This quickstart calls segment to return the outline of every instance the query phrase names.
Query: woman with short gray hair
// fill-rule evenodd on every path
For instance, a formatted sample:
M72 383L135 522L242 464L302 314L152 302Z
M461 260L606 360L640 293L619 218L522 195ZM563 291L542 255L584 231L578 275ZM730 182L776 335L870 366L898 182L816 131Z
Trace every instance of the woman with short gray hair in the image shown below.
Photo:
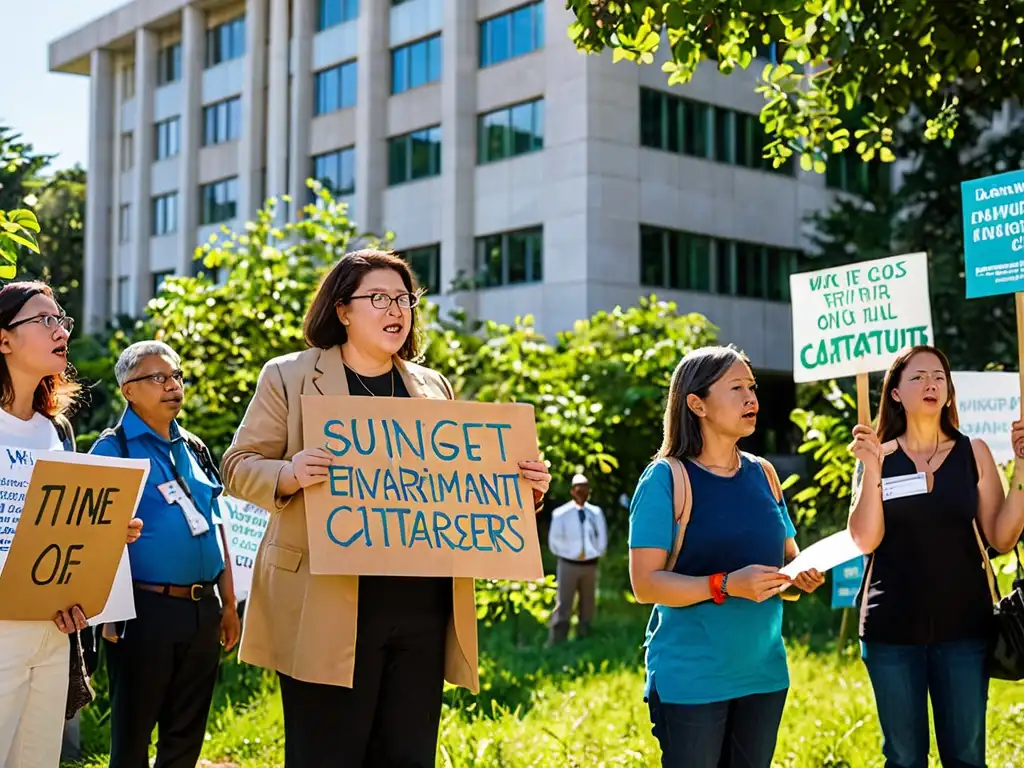
M740 451L738 441L754 432L758 411L755 381L747 357L732 347L709 347L689 352L673 373L664 420L664 441L655 458L642 475L631 503L629 540L631 581L637 601L655 605L647 632L647 700L664 768L714 768L722 764L751 768L770 768L789 684L779 593L791 583L809 593L824 582L822 575L811 570L791 580L779 569L798 554L794 531L774 468L765 460Z

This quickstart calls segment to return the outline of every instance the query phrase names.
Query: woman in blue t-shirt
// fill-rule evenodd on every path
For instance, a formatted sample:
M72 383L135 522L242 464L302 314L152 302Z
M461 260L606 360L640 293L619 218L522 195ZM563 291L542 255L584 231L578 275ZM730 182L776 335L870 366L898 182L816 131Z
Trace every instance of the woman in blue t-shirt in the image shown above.
M687 354L673 373L665 416L664 442L656 458L641 476L630 507L630 577L637 600L655 605L646 633L647 698L664 768L769 768L790 680L781 632L782 608L779 592L790 583L809 593L824 582L823 576L813 569L792 580L778 571L799 552L784 500L776 500L777 475L769 463L741 452L736 443L754 432L758 408L755 382L746 356L731 347L707 347ZM669 565L677 530L671 459L681 460L690 484L692 505L683 543L674 564Z

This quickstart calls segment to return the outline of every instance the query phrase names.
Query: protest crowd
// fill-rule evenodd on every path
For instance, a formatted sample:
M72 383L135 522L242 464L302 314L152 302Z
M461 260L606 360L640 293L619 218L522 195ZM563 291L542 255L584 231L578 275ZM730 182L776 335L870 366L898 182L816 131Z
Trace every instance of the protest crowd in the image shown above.
M0 564L32 597L0 606L0 765L10 768L57 768L67 725L92 698L89 678L102 656L111 682L111 768L148 767L155 727L157 768L194 768L201 754L222 652L238 645L240 661L277 672L284 718L286 768L435 766L445 683L480 691L474 578L536 579L543 575L536 521L552 483L528 406L458 402L447 378L419 364L417 309L422 294L406 261L389 251L363 250L347 254L329 271L305 313L306 350L264 362L249 407L221 461L179 423L186 383L177 351L157 339L124 348L114 372L126 408L82 457L67 416L80 400L67 345L74 326L46 284L15 282L0 287L0 446L19 459L17 513L0 520ZM953 376L944 352L930 345L930 321L906 317L912 335L827 334L793 346L804 380L869 357L886 372L876 418L859 418L849 449L857 461L848 528L801 551L779 475L770 462L739 447L755 431L760 407L752 360L732 346L703 347L681 356L665 396L663 438L629 502L629 576L636 601L653 606L647 630L644 698L666 768L770 768L790 687L783 633L783 602L822 587L827 571L855 557L867 559L859 596L859 636L881 726L886 766L926 767L930 743L929 701L942 765L984 768L988 682L993 675L1024 677L1021 638L1006 637L1007 609L995 589L989 553L1012 551L1024 530L1024 464L1017 462L1008 484L985 440L960 432ZM547 544L557 559L558 599L550 624L549 646L566 641L577 599L580 636L592 627L599 566L609 547L604 511L590 502L590 481L581 473L571 479L571 500L557 499ZM225 504L247 504L255 545L240 552L225 533ZM79 500L48 515L55 481ZM1007 425L1015 458L1024 458L1024 420ZM251 584L237 585L236 560L250 563ZM42 578L50 547L57 547L56 577ZM944 564L927 572L904 565L923 558ZM908 259L890 279L912 277L916 262ZM794 314L812 311L794 295ZM403 550L418 553L411 573Z

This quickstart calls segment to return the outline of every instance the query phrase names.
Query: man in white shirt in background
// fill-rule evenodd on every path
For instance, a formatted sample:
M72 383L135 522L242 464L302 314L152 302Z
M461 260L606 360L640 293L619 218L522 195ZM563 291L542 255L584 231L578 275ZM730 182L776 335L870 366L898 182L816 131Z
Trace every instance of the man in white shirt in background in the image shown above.
M579 622L576 635L579 639L586 636L595 611L598 568L598 562L607 550L607 530L604 516L601 508L588 503L590 488L586 477L577 473L572 480L571 493L573 500L553 511L548 543L551 551L557 558L557 599L550 626L549 646L564 641L568 634L576 595L579 594Z

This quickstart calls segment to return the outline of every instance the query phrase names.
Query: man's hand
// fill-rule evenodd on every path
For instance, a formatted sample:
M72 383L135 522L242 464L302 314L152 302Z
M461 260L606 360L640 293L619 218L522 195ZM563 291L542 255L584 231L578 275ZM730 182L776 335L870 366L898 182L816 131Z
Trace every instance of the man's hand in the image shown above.
M237 644L240 638L241 630L241 625L236 606L232 605L223 607L221 623L221 643L225 651L231 651Z

